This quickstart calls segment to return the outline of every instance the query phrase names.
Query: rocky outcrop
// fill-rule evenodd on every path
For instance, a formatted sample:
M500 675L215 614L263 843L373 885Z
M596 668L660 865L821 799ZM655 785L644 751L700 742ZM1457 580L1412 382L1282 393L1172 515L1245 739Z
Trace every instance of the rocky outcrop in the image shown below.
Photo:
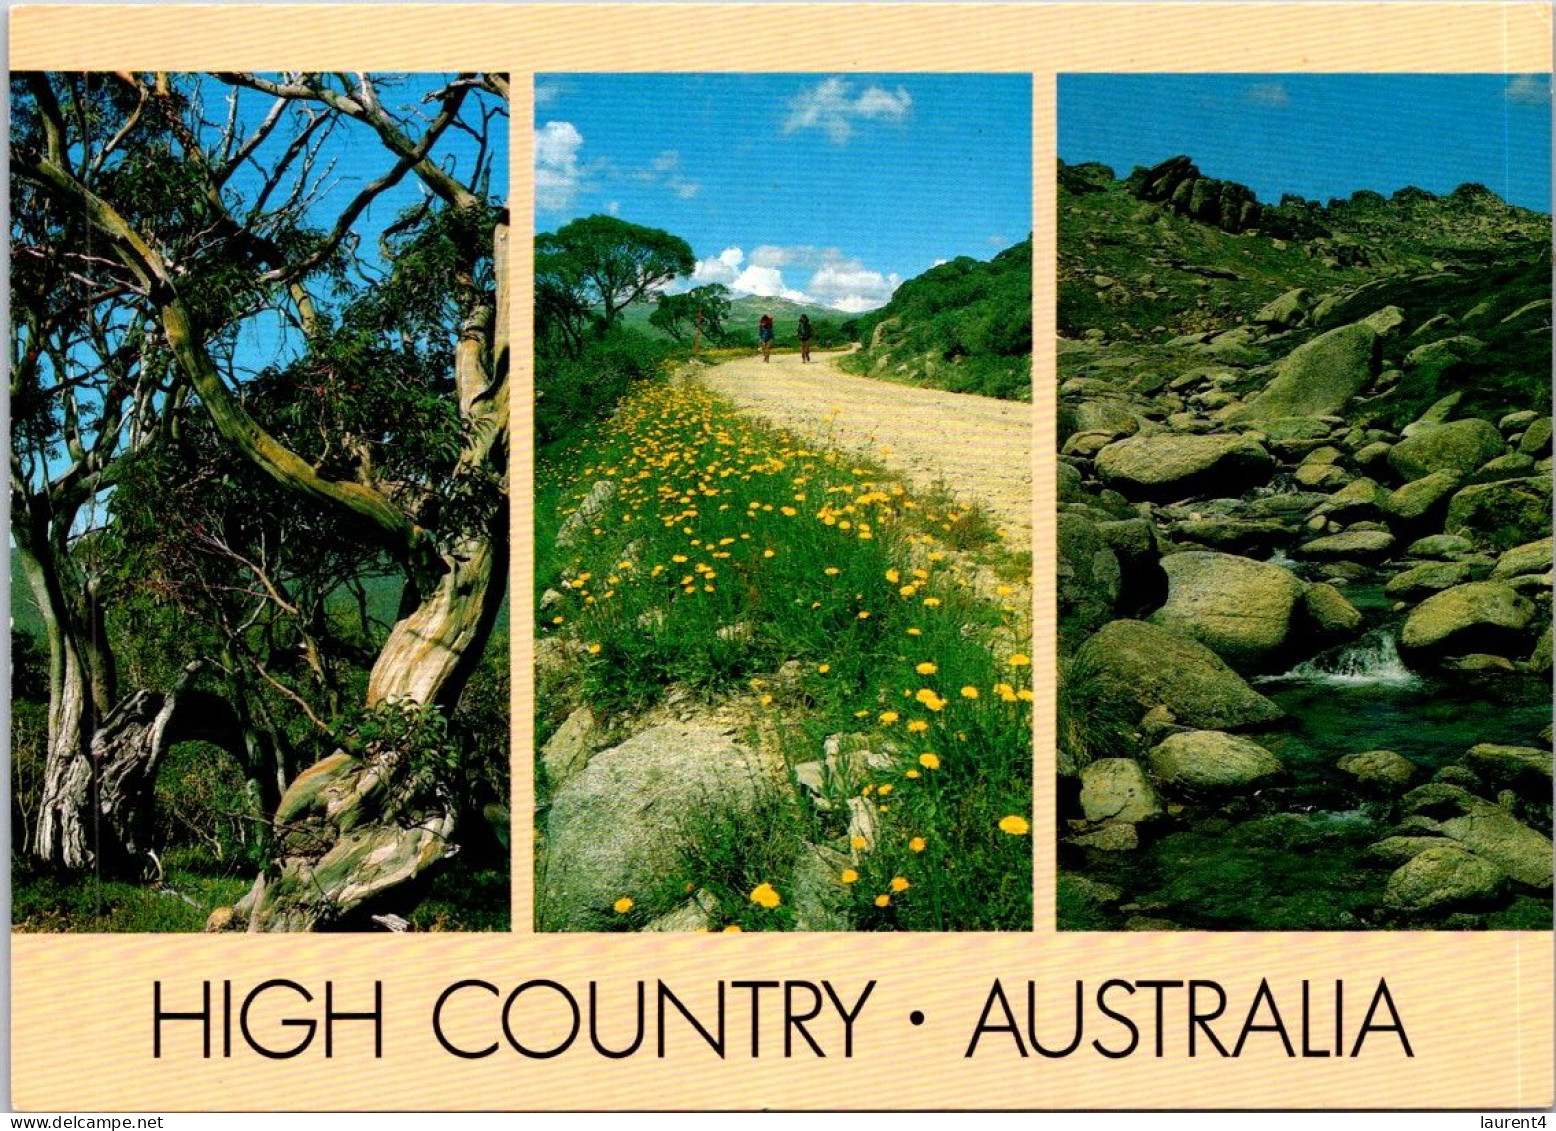
M1096 470L1103 481L1129 498L1163 500L1184 499L1212 487L1219 491L1250 486L1266 481L1274 468L1274 460L1259 442L1236 435L1191 435L1157 434L1127 438L1104 447L1096 456Z
M734 741L726 731L711 726L676 724L654 727L592 757L586 766L554 793L545 826L545 860L538 883L539 920L545 930L586 931L606 928L613 920L613 905L623 897L641 899L674 865L685 835L690 835L688 815L718 810L731 814L749 813L761 798L779 789L780 770L755 751Z
M1271 723L1284 715L1275 704L1257 692L1212 651L1196 641L1141 621L1119 620L1106 625L1078 649L1075 662L1083 669L1095 673L1099 694L1107 706L1138 719L1154 708L1163 705L1183 726L1207 729L1241 728Z
M1171 735L1150 752L1150 763L1153 774L1165 785L1191 791L1227 790L1247 786L1280 775L1284 769L1279 759L1258 743L1243 737L1211 730L1197 730Z
M1303 586L1288 569L1234 555L1208 552L1190 552L1171 555L1162 561L1169 585L1167 602L1151 619L1153 623L1194 638L1239 670L1257 670L1285 646Z

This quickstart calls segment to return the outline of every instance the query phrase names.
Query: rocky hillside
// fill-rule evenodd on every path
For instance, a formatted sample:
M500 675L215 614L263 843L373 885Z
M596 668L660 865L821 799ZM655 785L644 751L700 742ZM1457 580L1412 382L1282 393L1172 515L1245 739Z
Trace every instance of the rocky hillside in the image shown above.
M1121 182L1097 165L1066 168L1061 195L1060 512L1062 922L1071 927L1345 928L1550 926L1551 905L1551 485L1549 221L1470 187L1438 199L1409 189L1388 200L1363 194L1318 208L1288 199L1270 210L1237 186L1205 180L1182 158Z

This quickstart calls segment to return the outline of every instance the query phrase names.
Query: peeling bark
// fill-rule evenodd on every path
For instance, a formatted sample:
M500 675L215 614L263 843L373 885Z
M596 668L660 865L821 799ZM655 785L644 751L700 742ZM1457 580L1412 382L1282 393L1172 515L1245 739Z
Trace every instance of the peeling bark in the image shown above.
M199 664L190 664L172 691L136 691L118 703L92 735L88 752L75 752L51 762L43 809L49 824L40 821L39 854L48 846L55 851L52 860L69 869L130 876L137 875L150 842L156 772L167 751L178 742L200 740L216 744L241 760L244 756L242 729L230 704L217 695L189 688Z

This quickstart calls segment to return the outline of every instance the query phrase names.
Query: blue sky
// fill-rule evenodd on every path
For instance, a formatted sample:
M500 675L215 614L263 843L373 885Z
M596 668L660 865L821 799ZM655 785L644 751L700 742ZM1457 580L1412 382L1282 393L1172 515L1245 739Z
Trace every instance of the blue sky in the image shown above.
M1264 201L1275 203L1285 191L1322 201L1366 188L1389 194L1407 184L1442 194L1466 182L1480 182L1515 204L1550 212L1551 89L1549 76L1471 75L1117 75L1061 75L1059 81L1059 154L1066 162L1101 161L1124 177L1136 165L1152 165L1177 154L1189 154L1205 174L1245 183Z
M884 305L896 284L956 255L985 259L1026 237L1031 228L1031 81L1027 75L551 75L536 78L536 229L550 232L573 218L603 212L686 238L700 262L693 282L721 282L739 293L781 295L853 311Z

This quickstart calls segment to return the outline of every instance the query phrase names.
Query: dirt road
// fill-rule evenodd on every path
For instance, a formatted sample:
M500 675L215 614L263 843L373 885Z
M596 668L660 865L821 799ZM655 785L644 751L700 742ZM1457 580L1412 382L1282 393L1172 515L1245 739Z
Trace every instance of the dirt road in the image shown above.
M1032 405L891 383L843 373L833 362L840 354L814 353L812 362L804 366L797 355L776 354L765 365L759 356L733 360L708 369L702 376L708 386L751 414L813 441L866 455L897 472L919 489L941 482L957 497L983 507L1007 532L1006 545L1015 550L1031 549L1031 475Z

